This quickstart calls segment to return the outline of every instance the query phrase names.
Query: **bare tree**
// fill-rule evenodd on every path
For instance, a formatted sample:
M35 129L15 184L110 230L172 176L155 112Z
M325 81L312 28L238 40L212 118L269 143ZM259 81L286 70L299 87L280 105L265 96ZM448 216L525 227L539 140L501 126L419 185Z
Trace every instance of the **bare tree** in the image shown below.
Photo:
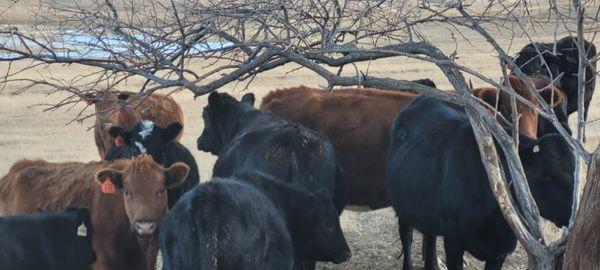
M19 93L40 85L71 93L68 97L50 107L54 108L77 102L81 96L103 87L110 88L117 87L130 79L141 78L145 80L142 92L146 94L162 89L173 91L188 90L198 97L231 83L242 83L247 87L258 74L290 64L309 70L327 81L327 88L355 85L387 89L410 89L464 106L471 121L492 188L504 216L529 255L530 269L551 269L555 263L555 257L564 252L567 234L553 244L546 241L540 227L540 214L531 194L517 151L518 125L517 100L534 109L540 116L550 120L577 154L576 188L573 209L577 209L579 183L583 166L589 163L590 155L583 147L584 130L583 109L580 103L576 138L572 138L561 125L552 109L541 97L533 85L527 85L541 107L535 105L516 94L512 88L461 63L457 51L446 53L428 39L426 25L443 24L454 33L447 40L463 39L468 42L476 35L485 40L498 56L498 68L507 76L502 63L508 63L522 81L528 82L503 47L497 41L489 29L498 29L513 36L524 35L533 42L530 32L549 24L554 26L555 37L562 31L579 38L580 68L579 96L583 97L584 72L587 61L582 39L594 40L598 26L598 10L593 1L580 2L497 0L490 1L332 0L196 0L148 1L134 0L112 1L93 0L86 6L46 4L36 14L41 23L29 28L8 27L0 31L0 61L12 63L27 61L27 66L7 69L0 84L23 84ZM434 64L441 70L456 91L448 92L399 79L373 76L358 67L357 63L392 57L416 59ZM483 104L470 93L464 74L480 79L512 96L513 115L509 122L513 124L513 134L508 134ZM85 76L77 76L65 81L53 77L34 79L20 76L24 71L46 67L50 65L83 65L96 69ZM507 159L515 196L511 195L494 141L498 144ZM80 118L91 117L80 113Z
M600 154L600 148L596 148L588 172L587 181L581 203L582 205L578 212L572 231L569 236L565 259L564 269L572 270L579 269L592 269L600 267L600 258L597 251L600 250L600 235L597 229L600 224L600 216L598 216L598 206L600 202L600 180L599 176L600 166L599 162Z

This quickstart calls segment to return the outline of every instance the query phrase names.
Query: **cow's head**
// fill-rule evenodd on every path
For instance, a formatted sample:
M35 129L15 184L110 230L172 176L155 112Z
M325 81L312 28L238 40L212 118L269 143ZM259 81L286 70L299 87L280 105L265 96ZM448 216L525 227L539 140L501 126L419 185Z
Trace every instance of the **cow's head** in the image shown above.
M498 92L498 89L486 87L473 90L474 95L478 97L487 103L492 107L496 107L503 117L510 121L512 118L512 113L511 98L509 94L504 91ZM537 138L538 119L539 115L536 111L517 99L516 103L517 111L521 116L519 120L519 129L524 133L531 138ZM533 94L528 89L525 83L524 83L515 76L508 76L508 81L517 94L538 107L539 103ZM564 101L564 93L552 85L544 85L545 88L539 90L539 93L550 106L554 107ZM533 84L537 87L542 87L539 79L531 79Z
M554 54L546 48L540 48L536 49L533 44L529 44L520 51L518 55L514 59L515 63L523 73L532 77L546 76L550 77L557 76L559 73L560 56Z
M197 146L199 150L212 153L216 156L232 137L243 119L237 119L236 116L241 116L240 112L251 110L255 110L253 107L255 99L252 93L247 94L239 101L225 93L212 92L209 96L208 101L208 105L203 109L204 129L202 133L197 140Z
M76 269L87 269L96 259L96 255L93 249L92 242L93 232L94 234L90 213L88 209L79 207L69 207L60 214L67 219L67 224L61 224L60 226L66 235L64 237L65 241L68 241L70 249L68 251L73 260L72 262Z
M578 70L579 62L579 53L577 45L578 39L577 37L565 37L557 42L557 46L560 53L560 70L568 75L573 74L577 74ZM594 45L586 40L584 40L584 46L586 54L586 59L591 60L587 68L588 70L593 72L596 66L594 58L596 55L596 49ZM588 80L591 78L587 78Z
M567 142L558 134L550 134L541 137L540 139L530 142L522 141L519 146L519 153L525 169L532 194L540 210L540 214L545 218L553 222L558 226L567 226L571 213L574 179L574 172L575 168L574 155Z
M156 162L162 164L164 161L163 155L166 143L175 139L177 135L181 131L182 127L181 123L175 122L170 124L165 128L160 127L150 120L145 120L135 125L133 129L127 130L120 126L112 126L109 130L110 136L114 139L121 138L124 145L123 147L111 147L105 157L106 160L110 160L127 158L131 158L140 154L148 154L152 156Z
M118 126L122 127L126 129L130 129L134 128L136 124L140 123L142 121L142 117L141 113L128 105L124 104L119 104L118 110L110 112L107 116L105 116L102 124L101 129L107 132L114 126Z
M166 189L172 188L180 185L184 183L190 168L186 164L179 162L171 165L167 170L158 164L148 155L141 155L132 160L123 170L116 170L111 168L107 168L97 171L95 177L96 181L101 185L106 185L106 180L110 182L122 196L124 201L125 210L130 222L132 230L140 237L150 237L154 235L158 232L158 227L167 212L167 194Z
M81 95L81 99L89 105L95 105L97 110L103 110L110 107L114 105L114 104L118 99L120 92L112 90L104 89L105 90L92 91Z
M117 106L122 104L131 103L130 98L136 95L135 93L127 92L123 92L112 90L104 89L106 90L92 91L81 95L81 100L85 101L89 105L94 105L96 113L102 117L106 117L111 114L115 113Z
M298 255L302 258L323 261L330 261L336 263L341 263L350 259L351 253L341 229L338 212L333 204L330 192L323 190L311 194L307 196L306 208L300 214L301 226L300 233L294 236L302 238L298 242L303 243L299 248Z

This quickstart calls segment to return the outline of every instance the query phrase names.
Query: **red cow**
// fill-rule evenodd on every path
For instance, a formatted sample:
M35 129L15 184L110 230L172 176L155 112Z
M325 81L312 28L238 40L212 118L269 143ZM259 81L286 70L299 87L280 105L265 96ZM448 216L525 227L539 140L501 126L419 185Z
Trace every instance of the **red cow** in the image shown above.
M180 185L185 181L190 167L182 163L176 163L166 169L154 162L150 155L141 155L132 160L118 160L111 163L107 161L83 163L74 162L52 163L42 160L22 160L15 163L7 175L0 180L0 215L10 215L20 213L35 213L39 208L45 211L58 212L72 205L82 206L89 209L94 230L92 242L98 260L93 266L94 270L154 270L158 247L158 227L167 212L167 196L166 189Z

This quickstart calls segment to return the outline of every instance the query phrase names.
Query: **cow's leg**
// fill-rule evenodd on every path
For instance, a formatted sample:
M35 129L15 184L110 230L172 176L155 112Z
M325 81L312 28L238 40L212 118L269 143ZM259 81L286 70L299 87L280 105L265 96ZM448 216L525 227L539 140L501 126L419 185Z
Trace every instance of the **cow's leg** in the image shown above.
M425 259L425 269L428 270L437 270L438 268L437 256L436 245L436 236L424 235L423 236L423 252L424 252L423 256Z
M463 270L463 262L464 248L461 240L454 238L444 237L444 246L446 254L446 265L449 270Z
M404 223L399 220L398 222L399 226L399 230L401 241L403 254L404 258L403 263L403 269L406 270L412 270L412 262L411 253L412 239L413 241L412 234L412 229L409 225Z
M593 82L588 82L590 83L584 85L584 91L585 91L583 96L584 100L584 121L587 121L588 112L589 108L592 98L595 87L595 81ZM585 79L589 80L589 78L587 78Z
M504 255L490 260L486 260L485 265L485 270L501 270L502 268L502 266L506 258L506 255Z

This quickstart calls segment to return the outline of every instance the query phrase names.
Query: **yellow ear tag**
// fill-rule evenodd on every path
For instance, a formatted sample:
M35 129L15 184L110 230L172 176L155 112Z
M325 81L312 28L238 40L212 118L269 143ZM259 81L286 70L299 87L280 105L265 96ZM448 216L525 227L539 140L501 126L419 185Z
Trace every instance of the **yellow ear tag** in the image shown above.
M77 231L77 236L79 236L83 237L87 236L87 227L85 226L83 222L82 223L82 224L78 226Z

